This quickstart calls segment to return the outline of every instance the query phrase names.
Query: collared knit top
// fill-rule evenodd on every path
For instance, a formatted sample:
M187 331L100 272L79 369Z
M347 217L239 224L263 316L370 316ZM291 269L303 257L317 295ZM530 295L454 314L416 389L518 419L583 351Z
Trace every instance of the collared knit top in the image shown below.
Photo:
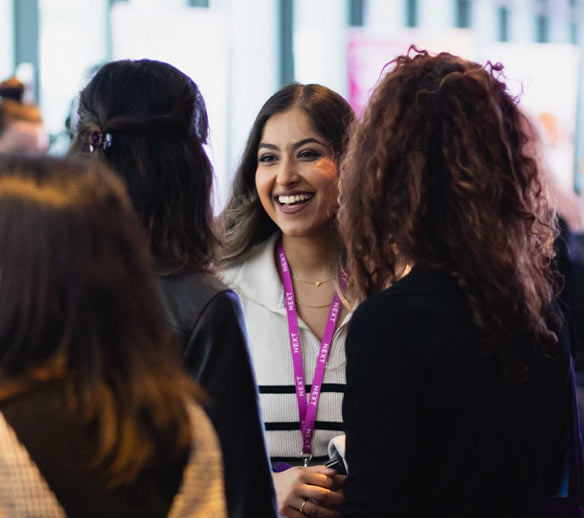
M259 388L261 408L265 425L267 449L273 463L280 461L295 464L301 463L302 451L302 439L299 427L298 407L295 390L293 365L290 348L287 316L284 304L284 290L280 280L275 260L275 245L280 236L276 232L271 238L253 248L244 261L219 273L221 279L236 292L243 305L247 323L252 360ZM345 339L350 313L338 324L333 337L323 381L312 443L313 456L311 464L319 464L328 459L327 448L330 439L344 432L341 411L342 400L345 386ZM299 316L298 322L307 394L309 393L321 342Z

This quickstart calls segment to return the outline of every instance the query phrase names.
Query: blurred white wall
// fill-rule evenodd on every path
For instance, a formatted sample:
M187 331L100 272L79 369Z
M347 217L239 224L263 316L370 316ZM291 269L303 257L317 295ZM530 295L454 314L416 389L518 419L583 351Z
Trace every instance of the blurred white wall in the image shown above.
M294 53L295 79L302 83L319 83L328 87L346 97L348 90L347 65L347 51L346 47L348 9L347 2L343 0L294 0Z
M208 151L216 172L219 192L223 190L227 167L228 87L229 81L228 58L228 30L224 17L219 13L208 9L194 8L177 5L151 6L152 1L135 1L131 3L117 3L112 10L112 59L153 59L169 63L193 79L198 86L205 100L210 123L210 135Z
M13 0L0 0L0 81L3 80L12 75L14 71L14 44L13 40L14 36L13 31Z
M445 30L454 27L454 1L418 0L419 22L419 26L430 32L441 32Z
M216 178L216 210L220 209L226 197L231 178L250 129L260 107L278 87L278 31L276 3L271 0L257 0L248 3L237 0L213 0L209 8L189 7L177 1L162 4L153 0L134 0L129 3L117 3L112 10L112 59L134 58L149 58L169 62L191 77L199 85L207 106L210 124L210 143L208 151L214 165Z
M151 22L137 29L138 19L125 19L134 46L149 45L142 56L163 58L156 52L164 47L166 60L175 62L185 56L199 65L191 70L194 80L200 83L210 106L213 151L220 188L219 199L222 201L257 111L268 97L280 87L280 24L278 0L209 0L209 8L187 7L188 0L131 0L113 5L115 9L126 7L150 9L153 14ZM432 48L458 41L459 54L484 60L491 44L499 38L499 9L506 6L508 11L508 36L511 44L533 44L536 36L536 13L547 14L550 43L568 43L573 38L573 27L576 22L579 34L578 43L582 43L584 0L579 0L574 8L572 0L471 0L471 27L466 31L473 34L469 44L461 46L467 36L457 36L454 30L457 0L417 0L417 27L406 31L407 0L364 0L363 27L349 27L350 0L294 0L293 36L295 79L300 82L321 82L345 96L350 96L348 46L356 35L397 40L403 53L407 50L408 39ZM87 68L113 57L123 57L115 37L112 48L108 37L110 36L109 0L40 0L40 101L50 132L61 132L71 100L82 85ZM191 37L200 41L200 36L189 34L188 27L179 34L160 23L165 16L159 14L169 10L195 11L208 14L217 22L207 39L215 46L188 48ZM0 0L0 80L13 73L13 0ZM584 156L584 101L578 107L579 131L575 140L580 156ZM584 72L580 66L579 96L584 95ZM210 89L205 86L207 75L214 77L218 86ZM379 73L371 76L372 87ZM222 48L220 58L213 49ZM190 32L200 30L191 26Z
M239 160L250 130L259 110L264 103L279 87L279 34L277 1L271 0L255 0L251 1L231 0L212 0L211 8L216 9L225 17L229 36L229 67L228 96L225 101L228 107L226 170L216 171L222 190L219 197L224 200L234 170Z
M364 27L377 33L390 33L403 28L405 19L405 2L395 2L384 0L370 0L366 3L364 17Z
M71 102L83 85L83 81L88 69L102 63L107 58L107 36L106 31L108 7L108 0L40 0L40 67L41 83L40 102L47 129L52 133L58 133L63 130L65 121L70 109Z

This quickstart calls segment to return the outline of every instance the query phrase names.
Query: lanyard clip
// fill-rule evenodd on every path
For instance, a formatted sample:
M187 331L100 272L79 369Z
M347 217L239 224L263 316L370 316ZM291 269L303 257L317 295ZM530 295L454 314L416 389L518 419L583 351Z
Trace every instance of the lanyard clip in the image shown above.
M303 466L306 467L308 467L309 463L312 458L312 454L308 454L304 453L302 455L303 462Z

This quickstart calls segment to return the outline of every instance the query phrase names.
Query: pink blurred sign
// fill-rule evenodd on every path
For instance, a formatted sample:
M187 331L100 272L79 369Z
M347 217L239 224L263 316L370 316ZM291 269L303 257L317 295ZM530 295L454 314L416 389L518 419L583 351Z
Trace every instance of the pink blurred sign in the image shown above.
M347 53L348 65L349 101L356 113L360 115L367 103L372 90L381 76L385 65L399 55L407 53L409 47L413 44L419 49L424 49L434 53L444 51L460 55L468 59L475 59L475 50L473 37L469 31L457 29L438 35L433 35L413 30L404 32L397 35L385 36L377 34L372 34L358 30L351 33L349 37Z

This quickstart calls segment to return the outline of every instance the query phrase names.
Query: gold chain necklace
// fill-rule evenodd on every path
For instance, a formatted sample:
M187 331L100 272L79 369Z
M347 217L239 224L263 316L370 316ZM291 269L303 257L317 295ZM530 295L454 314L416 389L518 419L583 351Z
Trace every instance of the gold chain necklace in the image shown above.
M297 278L295 275L292 275L293 279L299 282L302 282L308 284L316 286L314 287L318 287L324 284L330 282L334 280L334 278L331 278L320 281L310 281ZM311 306L306 306L309 307Z

